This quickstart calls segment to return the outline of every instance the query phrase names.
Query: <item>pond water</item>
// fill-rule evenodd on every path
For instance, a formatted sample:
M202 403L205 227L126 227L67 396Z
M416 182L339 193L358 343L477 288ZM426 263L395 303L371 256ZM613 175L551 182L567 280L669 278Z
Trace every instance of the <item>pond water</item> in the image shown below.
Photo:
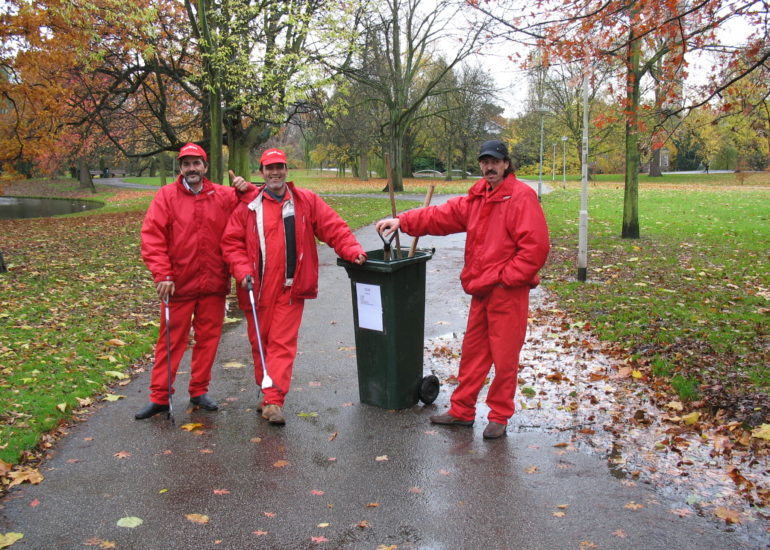
M103 206L101 202L70 199L55 199L16 197L12 197L0 196L0 219L11 219L45 217L49 217L74 213L99 208Z

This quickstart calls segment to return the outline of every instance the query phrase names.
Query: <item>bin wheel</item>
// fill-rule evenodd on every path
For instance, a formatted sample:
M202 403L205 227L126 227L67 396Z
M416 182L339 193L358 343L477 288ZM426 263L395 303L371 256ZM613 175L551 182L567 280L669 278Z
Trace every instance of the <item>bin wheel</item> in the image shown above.
M424 404L428 405L434 402L438 395L440 386L439 379L434 375L429 375L422 378L418 388L418 397Z

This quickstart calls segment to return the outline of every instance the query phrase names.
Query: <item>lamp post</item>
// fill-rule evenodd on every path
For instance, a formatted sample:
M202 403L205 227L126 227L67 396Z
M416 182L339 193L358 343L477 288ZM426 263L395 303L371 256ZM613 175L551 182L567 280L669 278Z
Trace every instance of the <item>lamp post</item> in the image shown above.
M539 174L537 194L538 196L538 200L541 201L542 194L543 176L543 157L544 135L544 115L546 111L547 113L547 108L541 106L537 109L540 114L540 139L539 162Z
M553 142L552 161L552 181L555 181L556 165L556 151L557 143Z
M566 143L569 137L565 136L561 136L561 140L563 144L563 188L566 188Z

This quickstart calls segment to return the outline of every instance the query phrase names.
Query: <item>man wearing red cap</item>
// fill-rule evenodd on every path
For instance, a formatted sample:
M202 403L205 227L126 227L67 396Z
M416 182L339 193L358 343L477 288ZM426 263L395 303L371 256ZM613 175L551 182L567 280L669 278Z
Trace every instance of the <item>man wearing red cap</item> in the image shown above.
M441 205L411 210L376 223L375 228L380 233L390 234L400 228L410 236L443 235L466 232L465 261L460 277L463 289L472 296L458 374L459 383L451 398L451 406L448 412L430 417L432 423L445 425L470 426L474 424L477 398L494 363L495 375L488 391L486 402L489 407L488 424L483 433L484 439L495 439L505 436L508 421L513 414L520 351L526 335L530 289L539 285L538 272L546 262L549 250L549 236L545 217L535 192L516 177L505 144L498 140L489 140L481 146L478 157L482 178L473 185L466 196L453 198Z
M268 149L261 156L260 171L265 181L254 200L238 206L227 224L222 241L223 254L238 285L239 304L246 314L257 384L262 387L262 367L250 299L246 291L249 277L253 280L258 322L267 371L274 384L264 390L264 398L258 406L264 418L272 424L284 425L283 405L290 386L294 360L296 356L298 335L305 300L317 297L319 264L315 238L327 243L344 259L361 265L366 261L366 254L343 219L313 191L300 188L287 181L288 171L286 156L280 149Z
M217 405L207 394L212 368L224 321L225 300L230 287L230 277L221 253L220 240L228 219L240 200L247 200L254 196L255 188L241 179L230 188L210 182L205 176L208 167L206 152L197 144L187 143L179 151L180 174L174 183L160 188L149 207L141 231L141 251L144 262L152 274L158 296L168 310L170 323L167 328L163 309L150 386L150 402L135 415L135 419L144 419L169 409L168 360L166 330L170 331L171 367L172 382L187 345L191 325L195 334L189 386L190 401L193 406L212 411L217 410Z

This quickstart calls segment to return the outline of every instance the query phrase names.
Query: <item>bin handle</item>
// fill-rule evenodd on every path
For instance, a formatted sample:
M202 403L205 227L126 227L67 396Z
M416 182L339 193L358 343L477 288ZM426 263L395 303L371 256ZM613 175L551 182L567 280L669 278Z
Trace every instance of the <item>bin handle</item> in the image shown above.
M396 235L396 231L392 233L389 239L386 239L381 232L377 232L384 244L384 261L390 261L391 244Z

